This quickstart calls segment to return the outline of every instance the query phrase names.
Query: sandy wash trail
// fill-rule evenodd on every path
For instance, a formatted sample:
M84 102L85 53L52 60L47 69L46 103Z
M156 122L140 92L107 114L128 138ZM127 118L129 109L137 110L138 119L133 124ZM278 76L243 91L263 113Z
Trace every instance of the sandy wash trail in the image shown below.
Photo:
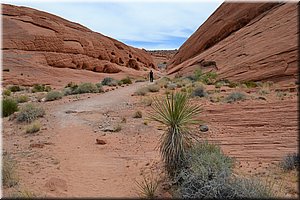
M135 180L141 180L143 174L150 170L157 174L160 168L159 157L159 153L155 148L157 145L160 133L156 128L150 125L147 126L143 124L143 119L134 119L131 114L135 112L135 105L138 100L138 97L131 96L138 88L151 83L137 83L86 99L65 104L53 108L52 116L53 120L51 129L56 133L52 140L53 145L49 150L55 159L59 161L58 167L51 172L50 171L45 184L41 186L48 196L75 197L138 197ZM120 125L123 129L119 132L104 132L103 129L110 129ZM106 145L96 145L96 139L101 139L105 141ZM120 121L127 119L125 123Z

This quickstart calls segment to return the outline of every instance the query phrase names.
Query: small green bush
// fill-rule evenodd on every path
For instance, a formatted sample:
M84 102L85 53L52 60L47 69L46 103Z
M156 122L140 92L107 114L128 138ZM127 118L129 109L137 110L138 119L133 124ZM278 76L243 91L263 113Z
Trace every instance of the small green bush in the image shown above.
M236 88L238 85L238 83L233 82L229 82L228 85L228 87L232 88Z
M240 92L233 92L229 94L225 99L226 102L228 103L232 103L232 102L244 100L246 98L245 94L244 94Z
M35 84L34 86L33 84L32 93L40 92L43 92L45 90L45 86L40 84Z
M101 84L103 85L112 86L116 86L118 83L116 80L110 77L106 77L102 80Z
M70 89L74 90L79 86L77 84L73 82L69 82L65 87L66 88L72 88Z
M95 93L99 92L99 90L96 85L95 85L91 83L81 83L74 91L73 93L75 94L90 93Z
M3 99L2 102L2 117L6 117L12 114L17 111L18 111L18 104L15 100L8 98L7 99Z
M52 91L48 92L45 98L46 101L52 101L57 100L62 98L63 94L61 92L57 91Z
M17 102L19 103L23 103L29 101L29 97L26 95L22 95L17 97Z
M121 83L124 84L132 84L132 82L130 78L128 77L125 78L120 80Z
M18 184L18 178L16 174L16 163L11 157L9 154L5 154L3 155L2 166L2 182L3 186L7 187L11 187L17 184Z
M136 111L133 116L133 118L142 118L142 112L140 111Z
M39 122L37 121L34 122L26 127L26 133L31 133L29 134L35 133L39 131L41 126Z
M65 88L62 90L62 94L65 96L72 95L73 93L73 92L72 88L68 87L69 88Z
M22 107L20 111L17 116L17 121L20 122L31 122L40 117L43 117L45 114L45 112L43 108L35 106L36 105L32 104L29 103Z
M134 94L140 96L145 96L149 91L147 87L141 87L143 88L139 88Z
M207 93L205 91L203 86L199 86L193 90L192 95L194 97L198 96L199 97L203 97L207 96Z
M151 92L159 92L160 88L158 85L156 85L152 84L147 87L150 93Z
M21 90L20 86L16 85L11 85L13 86L9 86L8 89L12 92L16 92L21 91Z
M283 157L283 159L280 163L280 167L285 171L289 171L294 169L298 167L299 167L300 162L300 158L298 154L294 153L293 154L289 154Z
M12 95L11 94L11 91L7 89L3 91L3 95L8 96Z

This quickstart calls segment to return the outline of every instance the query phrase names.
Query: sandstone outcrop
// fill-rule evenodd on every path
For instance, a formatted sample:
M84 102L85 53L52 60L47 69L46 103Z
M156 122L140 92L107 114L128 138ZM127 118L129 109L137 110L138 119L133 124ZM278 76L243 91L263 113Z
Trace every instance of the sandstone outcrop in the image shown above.
M298 26L297 22L298 18L297 7L297 3L223 3L198 29L180 48L177 54L172 58L168 64L168 73L171 74L178 72L182 74L192 73L195 69L200 67L204 69L203 65L203 61L216 62L216 70L220 78L224 78L235 81L239 81L252 80L256 81L260 80L281 81L290 81L294 82L297 77L297 65L299 60L297 56L298 52Z
M56 68L66 68L86 70L95 72L112 73L118 73L130 67L136 70L141 70L149 68L155 68L151 56L144 50L128 46L116 40L93 31L77 23L71 22L57 16L48 13L25 7L2 4L3 34L3 67L8 69L12 66L18 65L19 67L31 65L35 70L39 70L40 66L46 66Z

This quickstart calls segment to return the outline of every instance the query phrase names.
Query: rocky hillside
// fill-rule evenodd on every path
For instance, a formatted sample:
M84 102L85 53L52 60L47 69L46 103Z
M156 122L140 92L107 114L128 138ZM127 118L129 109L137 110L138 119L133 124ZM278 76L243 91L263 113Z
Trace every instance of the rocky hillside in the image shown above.
M253 80L288 81L295 81L297 72L297 64L299 60L297 56L298 46L297 3L223 3L198 29L180 48L177 54L172 58L168 64L168 74L175 74L178 72L184 74L193 72L195 69L200 67L205 70L205 68L213 64L220 78L225 78L236 81Z
M152 58L145 50L134 48L126 45L116 40L95 32L77 23L71 22L54 15L48 13L25 7L21 7L10 5L2 4L3 34L3 67L8 70L19 65L19 70L27 66L36 67L32 70L39 70L44 67L82 69L95 72L112 73L116 73L131 69L134 71L138 70L143 71L149 68L155 68Z

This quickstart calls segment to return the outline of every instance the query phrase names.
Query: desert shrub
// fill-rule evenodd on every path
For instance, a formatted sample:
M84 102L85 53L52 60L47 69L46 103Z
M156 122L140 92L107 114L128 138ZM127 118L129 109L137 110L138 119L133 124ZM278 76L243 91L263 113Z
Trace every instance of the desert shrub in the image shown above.
M258 87L257 83L253 81L246 81L242 83L245 84L247 88L254 88Z
M46 101L52 101L57 100L62 98L63 94L61 92L57 91L52 91L48 92L45 98Z
M101 84L103 85L112 86L116 86L118 82L114 79L110 77L106 77L102 80Z
M286 92L278 91L277 90L276 95L280 100L283 100L284 98L285 96L286 98L287 94Z
M21 95L17 97L17 102L19 103L23 103L29 101L29 97L26 95Z
M70 89L74 90L79 86L77 84L73 82L69 82L65 87L66 88L72 88Z
M244 94L240 92L233 92L229 94L225 99L226 102L229 103L237 101L244 100L246 98L245 94Z
M133 118L142 118L142 112L140 111L136 111L133 116Z
M27 105L23 106L17 116L17 121L22 122L31 122L40 117L43 117L45 114L45 112L43 108L35 106L34 104L25 104Z
M169 83L168 85L167 83L167 89L171 90L175 90L177 88L177 84L173 83Z
M150 198L151 199L155 198L155 194L158 187L158 180L153 178L153 176L146 178L148 177L143 176L143 180L140 182L135 181L138 188L139 188L139 192L142 197Z
M192 95L194 97L198 96L199 97L203 97L207 96L207 93L205 91L203 86L199 86L193 90Z
M45 86L40 84L35 84L34 86L33 84L32 93L40 92L43 92L45 90Z
M151 92L159 92L160 88L158 85L152 84L147 87L150 93Z
M187 92L187 89L185 88L181 88L181 90L179 91L183 92Z
M208 72L204 74L200 77L200 81L206 84L210 85L215 83L216 81L217 76L216 72Z
M146 106L151 106L153 101L151 98L145 98L142 100L142 104L144 104Z
M180 169L184 166L186 155L187 147L191 145L191 138L195 137L195 133L189 131L189 126L198 122L195 118L200 112L200 107L197 105L192 105L189 101L188 95L180 93L172 93L170 97L167 94L167 97L161 101L157 98L154 99L152 106L153 111L150 115L150 119L158 122L166 126L168 128L162 136L160 142L160 152L164 161L166 170L168 174L172 177L178 173Z
M232 88L236 88L238 85L238 83L233 82L229 82L228 85L228 87Z
M298 167L299 167L300 162L300 158L298 154L294 153L293 154L289 154L283 157L282 161L280 163L280 167L285 171L293 170L294 169Z
M165 87L166 88L168 83L170 82L170 78L166 77L164 77L156 81L156 83L159 87L163 88L161 87Z
M18 104L15 100L8 98L7 99L3 99L2 102L2 117L6 117L12 114L17 111L18 111Z
M3 91L3 95L8 96L12 95L11 94L11 91L7 89Z
M73 93L73 90L72 89L68 87L69 88L65 88L62 90L62 94L65 96L74 94Z
M145 96L149 91L150 90L146 87L141 87L143 88L138 88L140 89L136 90L134 94L140 96Z
M46 92L50 92L52 90L51 86L45 86L44 91Z
M31 133L29 134L34 133L35 133L39 131L41 126L39 122L37 121L34 122L26 127L26 133Z
M125 78L120 80L121 83L124 84L132 84L132 82L130 78L128 77Z
M265 95L270 93L270 92L269 88L264 88L264 87L260 89L257 93L260 95Z
M213 199L218 199L251 198L268 198L272 197L272 188L269 186L255 179L238 178L232 175L232 170L234 162L231 158L223 154L219 146L205 142L203 143L197 144L191 148L187 162L188 168L183 169L175 179L179 185L178 186L178 193L181 198L197 198L202 199L206 198Z
M13 86L9 86L8 89L12 92L17 92L23 90L19 87L21 86L15 85L11 85Z
M79 84L77 88L73 91L73 94L91 93L95 93L99 92L99 90L96 85L95 85L91 83L83 83Z
M18 178L16 174L16 162L12 159L10 155L6 153L6 154L3 155L2 162L2 182L3 186L7 187L11 187L17 184L18 184Z
M98 89L99 92L104 92L103 87L104 86L100 83L97 83L95 84Z

